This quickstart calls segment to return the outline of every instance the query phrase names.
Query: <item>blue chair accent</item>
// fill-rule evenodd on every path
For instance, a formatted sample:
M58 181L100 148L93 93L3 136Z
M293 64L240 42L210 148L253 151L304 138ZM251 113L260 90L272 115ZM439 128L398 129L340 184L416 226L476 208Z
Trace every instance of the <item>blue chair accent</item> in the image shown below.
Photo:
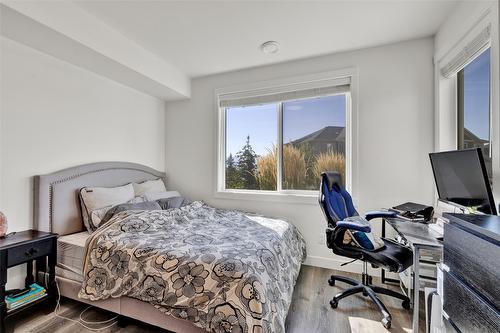
M330 302L331 308L337 308L339 299L358 293L362 293L373 301L382 313L382 324L389 330L392 321L391 316L385 306L376 295L378 293L388 295L402 300L402 306L406 309L410 309L410 301L408 297L392 290L372 285L372 278L368 273L366 264L370 263L375 269L380 267L393 272L401 272L412 265L413 253L410 249L392 240L382 238L384 246L378 249L370 248L367 234L372 230L368 221L377 218L392 218L396 216L393 212L382 211L368 212L363 218L349 219L349 217L359 216L354 206L352 198L343 186L341 176L338 172L329 171L322 173L319 195L319 203L329 226L326 230L327 244L334 254L363 261L362 282L344 276L332 275L328 281L330 286L334 286L337 280L353 286L334 296ZM344 236L348 229L358 242L366 242L365 248L344 243Z

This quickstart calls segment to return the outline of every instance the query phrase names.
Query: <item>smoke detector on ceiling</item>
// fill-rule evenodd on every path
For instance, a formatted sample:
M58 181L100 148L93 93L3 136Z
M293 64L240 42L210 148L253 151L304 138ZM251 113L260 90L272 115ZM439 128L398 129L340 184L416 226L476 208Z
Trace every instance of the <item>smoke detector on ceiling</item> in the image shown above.
M278 52L280 48L280 44L278 42L274 41L265 41L261 46L262 53L263 52L267 54L274 54Z

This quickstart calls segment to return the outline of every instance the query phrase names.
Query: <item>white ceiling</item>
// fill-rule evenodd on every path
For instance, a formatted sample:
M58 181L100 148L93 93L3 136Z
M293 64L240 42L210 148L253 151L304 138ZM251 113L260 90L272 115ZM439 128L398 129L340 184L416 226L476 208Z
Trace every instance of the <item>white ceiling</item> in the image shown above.
M401 0L385 1L368 0L360 1L258 1L114 1L78 1L78 5L120 33L174 65L189 76L194 77L330 53L368 47L433 35L458 3L454 0L414 1ZM278 54L264 54L259 50L260 44L269 40L276 40L282 45Z

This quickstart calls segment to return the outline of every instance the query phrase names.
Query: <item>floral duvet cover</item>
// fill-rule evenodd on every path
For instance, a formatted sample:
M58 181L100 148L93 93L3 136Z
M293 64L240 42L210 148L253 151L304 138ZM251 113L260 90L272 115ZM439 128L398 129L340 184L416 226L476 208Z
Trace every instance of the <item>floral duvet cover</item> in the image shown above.
M216 209L199 202L176 209L147 211L126 211L117 214L90 236L87 242L84 269L84 281L78 296L83 299L98 300L114 297L128 296L151 303L162 312L190 321L195 325L211 332L257 333L264 332L285 332L284 324L295 282L305 255L305 242L296 228L285 221L250 215L237 211Z

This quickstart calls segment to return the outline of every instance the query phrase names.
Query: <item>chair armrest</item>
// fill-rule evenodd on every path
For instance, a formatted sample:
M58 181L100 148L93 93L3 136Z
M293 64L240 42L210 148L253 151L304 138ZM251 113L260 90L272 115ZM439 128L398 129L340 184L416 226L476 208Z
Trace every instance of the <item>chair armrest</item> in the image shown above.
M366 219L369 221L378 218L386 218L397 217L397 216L396 212L387 211L379 210L381 211L375 210L374 211L366 213L365 218Z
M344 220L336 222L336 227L355 230L360 231L367 233L371 232L371 227L368 221L364 218L359 216L354 216L356 217L349 217Z
M371 211L366 213L365 218L369 221L375 218L393 218L397 217L397 214L395 212L389 211Z

